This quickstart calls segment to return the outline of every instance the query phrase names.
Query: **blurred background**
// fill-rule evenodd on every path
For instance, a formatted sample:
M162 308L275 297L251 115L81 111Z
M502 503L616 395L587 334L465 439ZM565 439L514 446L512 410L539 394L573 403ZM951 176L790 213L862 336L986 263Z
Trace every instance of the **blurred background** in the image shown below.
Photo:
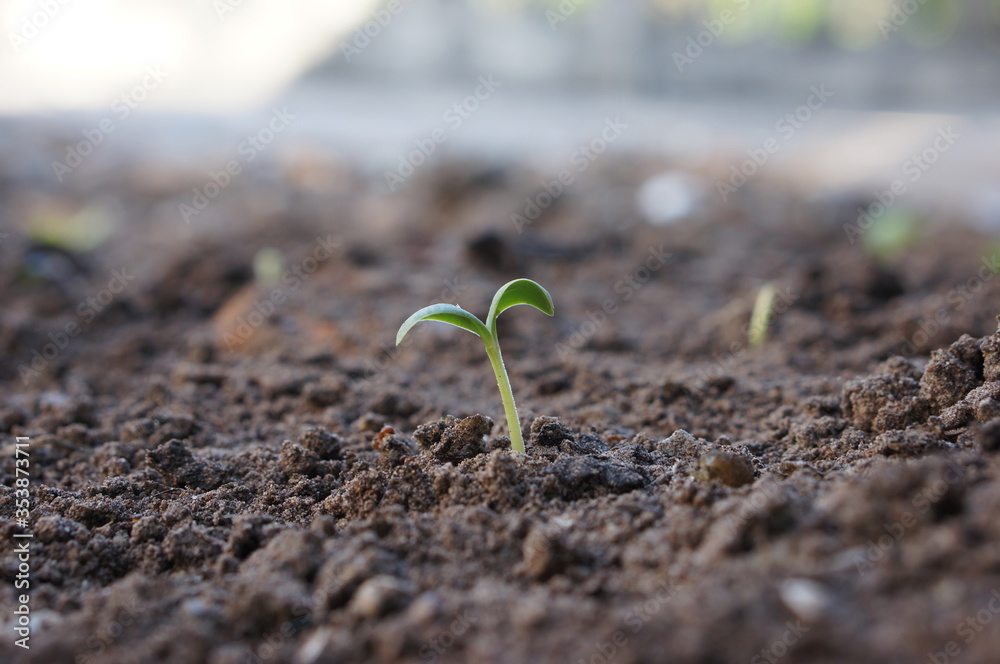
M267 3L260 0L8 0L0 5L0 184L6 192L3 227L87 249L136 216L126 211L120 188L141 193L149 237L168 243L288 207L288 188L325 195L364 190L373 196L361 212L377 231L379 214L433 166L472 160L480 164L516 164L533 174L536 188L617 154L645 164L640 181L613 190L610 216L653 224L673 223L709 205L728 205L748 191L772 185L840 210L839 224L862 224L870 202L948 222L958 218L989 230L1000 227L1000 187L995 147L1000 146L1000 1L986 0L420 0ZM493 222L520 231L515 207ZM326 208L318 213L328 226L346 222ZM240 204L210 204L236 195Z

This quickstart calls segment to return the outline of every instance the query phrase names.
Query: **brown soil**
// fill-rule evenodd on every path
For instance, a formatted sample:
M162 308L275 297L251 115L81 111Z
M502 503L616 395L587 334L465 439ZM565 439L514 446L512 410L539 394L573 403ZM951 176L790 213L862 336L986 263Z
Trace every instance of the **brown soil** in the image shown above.
M1000 298L988 239L956 227L928 226L920 243L892 260L877 262L840 230L854 215L852 205L808 203L782 191L747 185L734 206L706 206L695 220L660 229L637 222L628 194L654 167L633 161L596 165L522 234L508 221L540 181L524 169L458 164L422 174L399 195L379 196L359 174L307 161L229 188L191 228L176 213L198 176L133 168L59 197L30 182L2 181L0 338L2 469L0 546L3 574L0 660L7 662L568 662L997 662L1000 640L1000 334L993 334ZM497 286L520 275L534 278L554 294L556 317L517 307L500 318L500 335L525 431L529 455L511 453L497 391L479 340L453 327L423 323L398 350L392 344L398 324L419 307L445 299L483 315ZM89 202L104 205L123 225L99 249L73 254L32 243L21 234L20 221L43 209L72 209ZM15 648L15 436L31 436L31 650ZM767 343L747 349L746 329L756 292L772 280L780 295ZM252 256L264 246L284 252L291 276L271 287L252 281ZM54 357L19 375L71 322L80 326ZM101 300L118 269L128 283Z

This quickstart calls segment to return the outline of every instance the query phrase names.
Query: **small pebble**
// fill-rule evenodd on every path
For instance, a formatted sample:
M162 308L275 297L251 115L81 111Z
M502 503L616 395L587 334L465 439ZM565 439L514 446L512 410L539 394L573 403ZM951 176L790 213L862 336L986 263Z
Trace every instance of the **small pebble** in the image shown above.
M752 464L745 457L735 454L713 451L709 451L698 460L698 469L695 476L702 481L717 481L732 487L738 487L754 482L754 470Z

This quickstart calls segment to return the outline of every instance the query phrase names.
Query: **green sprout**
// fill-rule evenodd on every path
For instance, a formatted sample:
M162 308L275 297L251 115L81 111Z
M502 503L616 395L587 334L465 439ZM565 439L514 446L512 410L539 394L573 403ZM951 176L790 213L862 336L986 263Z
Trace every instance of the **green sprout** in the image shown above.
M62 249L71 253L83 253L96 247L109 238L114 232L116 223L114 218L104 208L92 205L84 208L72 215L67 215L56 212L43 213L29 219L27 226L26 235L39 244Z
M869 255L882 264L887 264L919 242L921 233L920 221L910 212L901 208L895 208L889 210L861 237L863 244Z
M262 286L270 288L276 286L280 283L282 274L286 272L286 261L281 251L273 247L266 247L259 250L253 257L253 272L255 281Z
M748 342L751 347L758 347L766 341L771 322L772 322L777 291L773 283L769 282L762 286L757 295L752 312L748 332Z
M503 361L497 336L496 319L504 311L516 305L530 305L550 316L554 315L554 307L550 294L542 287L530 279L517 279L502 286L495 294L485 323L472 314L454 304L440 303L423 308L413 314L401 325L396 338L396 345L399 345L409 330L418 322L428 320L448 323L474 333L482 339L496 377L508 425L512 447L515 451L524 454L525 450L516 408L510 383Z

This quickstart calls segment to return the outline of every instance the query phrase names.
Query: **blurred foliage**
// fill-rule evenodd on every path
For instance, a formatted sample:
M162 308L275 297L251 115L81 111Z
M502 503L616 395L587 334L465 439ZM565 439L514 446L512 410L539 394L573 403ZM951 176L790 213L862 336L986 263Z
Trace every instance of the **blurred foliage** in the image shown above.
M280 250L273 247L265 247L258 251L253 258L253 270L255 281L262 286L271 287L279 284L282 276L286 269L287 265L284 255Z
M90 205L72 214L66 214L57 210L41 211L27 220L25 231L27 236L39 244L58 248L73 253L79 253L88 251L103 243L115 230L116 222L104 208L96 205Z
M1000 25L1000 0L651 0L646 0L655 16L674 26L700 26L703 21L715 19L728 10L737 18L719 38L729 43L764 41L790 47L821 39L851 50L872 48L898 38L919 47L932 47L948 40L965 17L980 25L984 18L992 23L995 32ZM602 0L471 0L479 4L504 4L519 9L534 5L548 10L571 6L581 12L600 4ZM602 1L610 5L613 0Z
M867 232L861 236L865 248L874 259L887 264L920 242L922 231L921 223L914 213L904 208L892 208L875 222Z

